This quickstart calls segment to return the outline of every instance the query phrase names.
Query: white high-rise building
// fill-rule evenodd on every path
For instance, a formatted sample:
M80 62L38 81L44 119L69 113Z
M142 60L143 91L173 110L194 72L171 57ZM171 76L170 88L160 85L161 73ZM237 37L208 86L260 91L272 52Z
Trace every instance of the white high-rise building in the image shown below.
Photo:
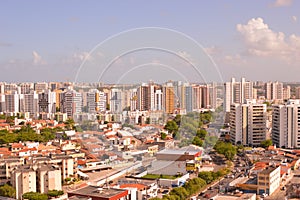
M235 78L232 78L231 82L226 82L224 85L224 108L225 112L230 112L230 107L232 103L242 103L246 100L249 99L253 99L253 83L249 81L246 81L244 77L243 79L242 77L241 82L237 82L236 83Z
M162 106L162 102L163 94L161 90L157 90L155 91L155 95L154 102L155 100L154 106L154 110L163 110Z
M266 139L266 133L267 129L266 122L267 119L266 106L265 104L259 104L254 100L247 102L243 104L235 104L237 103L231 105L230 116L230 130L231 142L234 144L238 144L258 146L263 141Z
M300 100L290 100L284 105L274 105L273 108L273 116L272 122L273 120L272 129L272 140L275 145L279 147L292 148L300 148Z
M281 100L282 102L283 98L283 83L281 82L275 81L277 82L269 82L265 83L265 98L268 100Z

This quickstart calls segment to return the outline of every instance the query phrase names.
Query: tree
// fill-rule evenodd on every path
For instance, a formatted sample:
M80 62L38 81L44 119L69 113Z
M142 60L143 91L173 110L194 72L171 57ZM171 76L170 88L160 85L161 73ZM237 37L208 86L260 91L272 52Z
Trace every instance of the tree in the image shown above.
M268 146L272 146L272 144L273 144L271 139L267 139L269 140L265 140L261 142L261 146L265 148L270 147Z
M23 199L36 200L48 200L48 196L47 194L43 194L36 192L29 192L25 193L22 195Z
M175 121L171 120L169 121L168 121L164 128L170 133L173 134L177 132L178 132L178 126Z
M192 144L196 145L200 147L204 146L203 145L203 140L202 140L197 136L195 136L192 142Z
M179 187L172 189L170 193L168 194L172 195L176 195L177 196L181 199L186 199L189 195L185 188L183 187Z
M161 139L164 140L166 139L167 135L165 132L161 132Z
M226 158L226 159L231 160L233 159L237 152L237 150L235 146L230 143L222 142L223 141L218 141L214 147L214 148L219 154L223 154Z
M212 172L207 171L203 171L199 173L198 176L200 178L204 180L206 180L204 181L208 184L212 182L213 180L214 182L214 177L212 176Z
M16 192L15 188L7 184L6 184L2 186L0 186L0 196L10 197L11 198L15 198Z
M75 123L73 119L72 118L68 118L65 122L65 123L67 130L73 130L75 127Z
M179 127L181 123L181 115L179 114L177 114L174 119L174 120Z
M207 133L208 132L204 129L199 129L201 130L197 130L196 134L199 138L204 139L206 137Z
M146 124L150 124L150 117L147 117L145 122Z
M62 195L65 193L61 190L49 190L47 194L49 195L47 196L53 197L57 197Z

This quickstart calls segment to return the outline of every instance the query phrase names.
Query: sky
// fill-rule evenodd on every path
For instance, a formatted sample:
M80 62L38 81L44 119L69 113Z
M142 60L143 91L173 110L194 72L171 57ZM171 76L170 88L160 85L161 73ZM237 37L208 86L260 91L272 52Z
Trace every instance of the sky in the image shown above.
M141 1L137 0L117 1L76 0L72 1L53 0L45 1L29 0L25 1L3 0L0 4L0 82L74 81L79 82L95 82L100 81L109 83L146 82L151 79L157 82L162 82L167 80L204 81L227 81L232 77L266 81L274 80L291 82L295 81L300 82L300 1L292 0L252 0L240 1L236 0L220 1L215 0L191 1L165 0Z

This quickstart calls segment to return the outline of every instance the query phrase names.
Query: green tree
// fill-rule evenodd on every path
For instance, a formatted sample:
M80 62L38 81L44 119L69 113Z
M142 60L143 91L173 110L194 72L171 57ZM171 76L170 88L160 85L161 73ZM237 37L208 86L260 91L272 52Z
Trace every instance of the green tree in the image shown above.
M166 139L167 135L165 132L161 132L161 139L164 140Z
M273 145L273 143L271 139L269 139L262 141L261 144L262 147L266 148Z
M62 195L65 193L61 190L49 190L47 194L49 195L47 196L53 197L57 197Z
M181 123L181 115L179 114L177 114L174 119L174 120L179 127Z
M179 127L178 126L175 121L171 120L167 122L164 128L165 128L169 133L174 134L177 132L178 132Z
M176 195L177 196L181 199L186 199L189 195L185 188L183 187L179 187L172 189L170 193L168 194L172 195Z
M213 181L214 181L214 177L212 176L212 172L206 171L201 171L203 172L199 172L198 177L204 180L205 180L206 183L209 184Z
M64 123L65 123L67 131L68 130L74 130L75 126L75 123L73 119L72 118L68 118Z
M2 186L0 186L0 196L10 197L11 198L15 198L16 192L15 188L7 184L6 184Z
M36 200L48 200L48 198L47 194L43 194L36 192L29 192L25 193L22 195L23 199Z
M207 133L208 132L204 129L199 129L201 130L197 130L196 134L199 138L204 139L206 137Z
M192 144L196 145L200 147L204 146L203 145L203 140L202 140L197 136L195 136L192 142Z
M220 154L224 155L226 159L231 160L233 159L237 152L237 150L235 146L230 143L222 142L223 141L218 141L214 147L215 150Z

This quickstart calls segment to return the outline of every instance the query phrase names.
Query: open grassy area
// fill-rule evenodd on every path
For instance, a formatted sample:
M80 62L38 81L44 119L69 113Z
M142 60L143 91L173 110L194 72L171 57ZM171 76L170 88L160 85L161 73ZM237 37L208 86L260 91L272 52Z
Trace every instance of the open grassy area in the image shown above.
M153 179L154 180L159 178L166 179L175 179L181 176L164 175L150 174L148 174L144 176L141 178L148 179Z

